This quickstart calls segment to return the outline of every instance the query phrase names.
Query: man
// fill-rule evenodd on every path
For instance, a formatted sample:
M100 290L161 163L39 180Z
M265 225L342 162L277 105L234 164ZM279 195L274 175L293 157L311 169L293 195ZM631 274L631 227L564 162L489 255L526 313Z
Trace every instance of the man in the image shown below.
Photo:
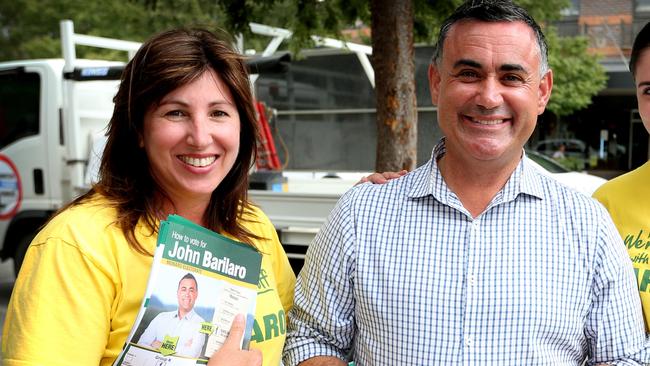
M345 365L350 358L358 365L578 365L583 362L634 365L644 362L645 333L632 267L609 216L598 203L538 173L522 151L550 97L554 77L548 67L546 46L542 31L526 11L506 0L478 0L465 3L443 24L429 73L432 102L438 106L438 122L445 137L434 149L431 161L413 172L383 185L361 185L344 195L311 246L297 283L294 308L290 313L284 360L286 365Z
M160 349L166 341L168 346L174 347L174 354L187 357L195 358L199 358L205 341L205 335L200 332L201 324L205 320L193 310L195 302L198 296L198 285L195 278L192 274L186 273L179 282L177 291L178 309L175 311L160 313L154 318L139 339L138 343L156 349Z

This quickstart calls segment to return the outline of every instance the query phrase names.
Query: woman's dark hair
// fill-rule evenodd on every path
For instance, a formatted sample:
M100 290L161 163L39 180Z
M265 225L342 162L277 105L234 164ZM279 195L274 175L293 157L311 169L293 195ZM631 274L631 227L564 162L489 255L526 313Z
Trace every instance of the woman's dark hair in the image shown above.
M72 203L77 204L98 193L104 196L113 203L117 211L117 224L124 234L130 246L140 253L148 253L135 237L135 227L141 219L153 232L157 231L158 215L161 211L160 195L166 197L164 192L152 176L148 159L144 149L138 144L143 133L144 117L149 107L161 101L163 97L172 91L195 80L209 70L214 70L228 87L238 111L240 119L239 152L233 167L213 193L203 219L204 225L211 230L232 235L239 240L252 244L252 239L259 237L248 231L241 223L243 214L250 204L247 197L249 167L255 162L258 130L248 74L243 58L232 48L227 38L202 29L175 29L158 34L144 43L131 61L126 65L118 91L114 99L114 111L108 126L106 147L103 154L99 172L99 180L89 192Z
M633 75L636 76L636 68L639 57L642 51L649 47L650 47L650 21L640 31L635 38L633 45L630 59L629 64L629 68Z

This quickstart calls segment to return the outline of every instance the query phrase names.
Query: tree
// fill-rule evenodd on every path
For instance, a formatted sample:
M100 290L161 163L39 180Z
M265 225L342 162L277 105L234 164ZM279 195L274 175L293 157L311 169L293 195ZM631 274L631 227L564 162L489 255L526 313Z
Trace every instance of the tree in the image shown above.
M59 31L59 20L70 19L74 21L75 32L85 34L137 41L142 41L157 32L175 26L199 24L215 27L217 22L212 14L204 9L213 9L214 5L208 6L208 1L198 0L107 0L97 1L75 0L14 0L0 2L0 60L61 57L61 49ZM126 54L104 51L88 47L78 47L77 52L80 57L98 57L120 59L126 59Z
M372 26L373 65L376 77L375 83L377 119L377 132L376 171L386 171L412 170L416 167L417 147L417 112L414 75L415 71L413 29L414 8L411 1L371 0ZM390 52L384 52L385 45L392 45Z
M588 40L583 37L559 37L554 28L549 28L545 31L549 48L549 63L554 73L554 83L552 95L547 108L559 118L568 115L589 105L596 94L606 86L607 77L604 67L598 63L598 55L592 55L587 52Z
M378 109L377 170L382 171L414 168L416 161L416 145L417 117L414 91L413 42L435 43L438 25L463 1L459 0L226 0L107 0L100 1L74 0L31 0L0 1L0 59L10 59L59 56L58 21L65 18L74 19L76 32L132 40L143 40L156 32L173 26L202 25L210 28L221 27L233 33L242 32L247 40L256 40L247 27L250 21L291 29L294 33L290 46L293 51L312 45L310 35L317 34L342 38L341 30L359 20L372 27L373 64L376 70L376 98ZM592 96L604 86L605 74L595 58L586 53L586 40L559 38L552 29L547 27L550 50L550 64L554 71L554 90L548 109L560 117L589 104ZM569 5L569 0L517 0L537 20L551 21L560 18L559 11ZM93 56L100 51L80 48L77 53L81 56ZM126 57L123 55L107 54L111 57Z

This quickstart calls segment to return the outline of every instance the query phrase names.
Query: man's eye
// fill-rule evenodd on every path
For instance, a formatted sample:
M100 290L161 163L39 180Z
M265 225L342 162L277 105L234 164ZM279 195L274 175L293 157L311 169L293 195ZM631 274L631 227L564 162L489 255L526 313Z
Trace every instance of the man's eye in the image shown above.
M510 74L512 75L505 75L503 78L504 81L512 83L515 82L520 82L524 80L520 77L521 76Z
M478 78L478 73L474 72L476 71L469 70L465 70L458 73L458 77L462 78L463 79L473 79Z

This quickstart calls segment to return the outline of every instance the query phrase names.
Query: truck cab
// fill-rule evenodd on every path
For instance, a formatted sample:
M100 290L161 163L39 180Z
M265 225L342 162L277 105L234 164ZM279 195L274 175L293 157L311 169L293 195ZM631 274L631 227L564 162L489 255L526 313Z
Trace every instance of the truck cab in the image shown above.
M113 77L103 80L98 75L110 73L106 70L123 67L121 63L91 60L76 60L74 73L64 73L64 59L43 59L0 63L0 246L0 259L14 258L14 266L18 269L27 246L37 231L55 211L81 193L87 188L86 175L94 138L102 133L111 115L113 107L112 99L117 89L118 81Z

